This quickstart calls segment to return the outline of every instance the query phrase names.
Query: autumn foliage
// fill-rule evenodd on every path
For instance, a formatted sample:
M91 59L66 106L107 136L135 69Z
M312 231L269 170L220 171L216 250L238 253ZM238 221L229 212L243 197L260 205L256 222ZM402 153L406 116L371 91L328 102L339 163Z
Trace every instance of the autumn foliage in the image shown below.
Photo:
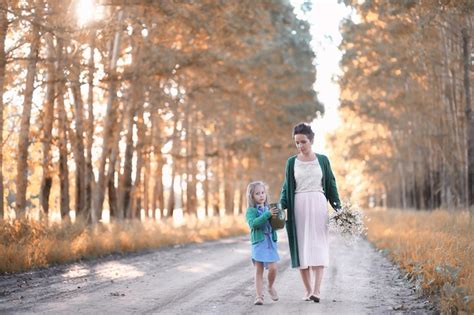
M333 136L333 155L338 159L335 163L345 194L365 205L424 209L466 207L474 203L474 131L471 113L472 75L472 44L474 3L470 1L381 1L377 0L357 1L343 1L354 8L354 18L346 20L341 26L343 37L340 47L344 53L341 63L343 73L339 80L341 91L341 109L342 125Z
M28 217L68 221L73 214L95 224L100 220L104 209L116 220L138 218L142 210L162 218L171 216L177 207L194 216L201 208L208 214L243 212L244 205L244 187L251 179L264 179L276 194L283 176L284 160L291 152L291 128L298 121L310 121L322 108L312 87L315 80L314 54L310 47L309 24L296 18L288 1L98 1L91 7L80 6L91 1L35 0L35 1L0 1L0 101L0 123L0 141L2 145L0 158L0 218Z
M368 239L380 249L385 251L407 274L407 278L414 282L418 290L433 298L438 297L441 310L447 314L456 314L462 312L470 313L474 311L474 302L473 298L474 290L474 231L468 212L457 212L442 210L430 211L414 211L391 209L387 210L374 210L366 213L369 219L366 223L368 228Z

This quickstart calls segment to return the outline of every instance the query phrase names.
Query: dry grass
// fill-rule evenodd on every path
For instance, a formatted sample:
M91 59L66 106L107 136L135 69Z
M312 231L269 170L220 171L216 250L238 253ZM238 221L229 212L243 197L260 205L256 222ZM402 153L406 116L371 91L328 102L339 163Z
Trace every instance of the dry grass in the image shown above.
M37 267L45 267L51 264L69 262L84 258L93 258L112 253L132 252L146 249L157 248L163 246L212 240L230 236L240 235L248 232L248 228L244 218L240 216L233 217L213 217L200 221L194 218L187 218L184 225L177 227L171 221L149 222L132 221L108 224L101 224L91 227L80 223L48 226L36 221L17 221L0 223L0 273L22 271Z
M418 288L431 295L440 297L440 306L443 313L474 313L474 225L470 219L468 212L444 211L412 211L388 210L386 211L370 211L366 213L369 219L367 223L369 240L381 249L386 249L393 260L407 272L408 277L414 280Z

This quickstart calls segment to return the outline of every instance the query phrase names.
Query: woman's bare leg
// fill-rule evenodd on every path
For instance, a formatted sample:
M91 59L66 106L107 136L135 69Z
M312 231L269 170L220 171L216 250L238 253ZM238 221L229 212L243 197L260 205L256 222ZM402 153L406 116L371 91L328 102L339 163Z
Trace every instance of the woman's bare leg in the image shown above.
M310 272L310 268L305 268L307 269L299 269L302 280L306 291L306 296L309 296L312 292L311 283L310 278L311 280Z
M311 268L314 268L315 276L314 282L313 293L315 296L320 297L320 289L323 276L324 272L324 267L322 266L318 266L314 267Z

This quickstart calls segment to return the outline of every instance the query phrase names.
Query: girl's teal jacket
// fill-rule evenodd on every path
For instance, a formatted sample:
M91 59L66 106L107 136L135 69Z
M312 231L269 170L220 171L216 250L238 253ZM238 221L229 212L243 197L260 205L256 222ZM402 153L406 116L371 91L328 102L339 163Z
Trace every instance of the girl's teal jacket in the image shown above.
M294 174L294 168L296 157L296 155L291 157L287 160L285 174L285 179L280 196L280 202L283 209L287 208L287 217L286 228L288 236L288 240L290 249L291 263L292 267L295 268L300 266L298 251L298 243L296 231L294 208L294 200L296 185ZM323 155L317 154L316 155L323 174L322 181L322 185L326 198L334 209L339 209L341 206L337 189L335 178L331 169L330 163L327 157Z
M258 210L253 207L249 207L246 212L246 219L249 226L251 230L250 234L251 236L251 244L254 244L264 240L265 238L262 228L266 221L270 219L271 215L271 212L267 211L260 216L258 216ZM272 230L272 237L273 241L277 242L277 235L275 230Z

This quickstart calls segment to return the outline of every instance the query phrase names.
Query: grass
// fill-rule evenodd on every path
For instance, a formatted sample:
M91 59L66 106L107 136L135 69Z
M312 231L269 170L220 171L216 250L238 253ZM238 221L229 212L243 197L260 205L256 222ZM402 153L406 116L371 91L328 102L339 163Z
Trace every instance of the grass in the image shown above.
M446 211L442 210L430 211L395 210L391 209L384 211L371 211L367 212L368 239L379 248L387 251L389 255L400 267L406 271L409 278L415 281L417 287L430 296L439 297L439 304L442 312L447 314L468 313L474 313L474 226L467 211Z
M174 226L172 220L166 221L125 221L120 223L98 224L92 227L81 223L67 224L54 224L49 226L44 223L36 221L18 220L9 222L5 221L0 223L0 273L9 273L23 271L39 267L46 267L52 264L64 263L78 260L84 258L93 258L112 253L124 253L157 248L171 245L198 242L245 234L249 231L243 216L210 217L202 221L193 218L186 218L184 225Z

